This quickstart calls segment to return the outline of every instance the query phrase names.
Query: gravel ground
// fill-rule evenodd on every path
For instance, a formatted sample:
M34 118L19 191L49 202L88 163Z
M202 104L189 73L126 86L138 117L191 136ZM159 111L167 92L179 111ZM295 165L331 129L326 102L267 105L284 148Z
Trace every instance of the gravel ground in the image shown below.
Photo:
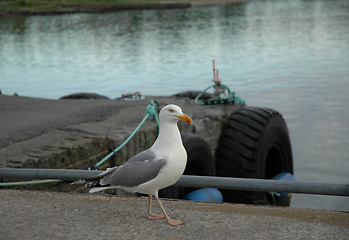
M1 225L0 232L0 239L101 239L318 239L346 239L349 235L349 213L340 212L259 206L250 206L238 204L221 204L174 200L163 200L164 207L172 218L181 218L186 224L175 228L170 226L163 220L155 220L151 221L146 218L147 199L143 197L118 197L100 194L76 194L68 193L8 190L1 189L0 194ZM154 212L158 211L154 203Z

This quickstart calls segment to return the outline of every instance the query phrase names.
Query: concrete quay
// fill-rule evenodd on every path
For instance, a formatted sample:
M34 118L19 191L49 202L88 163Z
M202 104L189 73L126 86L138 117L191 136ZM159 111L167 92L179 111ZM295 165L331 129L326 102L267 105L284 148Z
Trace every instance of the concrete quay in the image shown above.
M76 239L164 239L264 239L337 239L348 239L349 233L349 213L330 211L244 205L240 204L222 204L175 200L162 200L164 206L170 216L185 221L184 225L176 227L169 226L164 220L148 220L146 216L147 208L147 199L143 197L119 197L101 194L82 194L55 192L28 191L8 190L0 189L0 206L1 218L0 239L49 239L53 240ZM158 213L158 209L153 201L153 212Z

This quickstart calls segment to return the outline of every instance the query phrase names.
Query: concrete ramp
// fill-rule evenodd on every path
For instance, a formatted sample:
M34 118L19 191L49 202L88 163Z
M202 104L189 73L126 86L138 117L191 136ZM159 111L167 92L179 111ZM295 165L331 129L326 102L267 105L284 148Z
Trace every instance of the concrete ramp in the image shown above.
M172 218L181 218L186 224L178 227L171 227L163 220L155 220L151 221L146 218L147 206L147 199L143 197L119 197L101 194L78 194L57 192L24 191L0 189L0 206L1 218L0 239L49 239L53 240L74 239L182 239L315 239L347 239L349 235L349 213L330 211L258 206L252 206L237 204L221 204L174 200L163 200L164 207ZM154 202L153 210L158 213L158 209Z

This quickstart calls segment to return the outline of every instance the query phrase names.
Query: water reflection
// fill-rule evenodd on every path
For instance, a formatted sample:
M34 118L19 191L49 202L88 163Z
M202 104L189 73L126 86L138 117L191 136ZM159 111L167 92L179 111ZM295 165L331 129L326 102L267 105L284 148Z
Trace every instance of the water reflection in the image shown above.
M325 182L348 183L349 159L349 130L347 126L349 94L348 78L349 74L349 1L343 0L276 0L176 10L156 11L128 11L105 14L77 14L58 16L0 17L0 87L3 92L9 94L17 92L21 95L55 98L74 92L86 91L95 92L112 97L118 97L123 93L139 91L148 95L166 95L189 89L203 89L210 84L212 58L216 60L223 81L245 99L249 105L273 107L281 111L288 122L293 146L296 178L300 180ZM298 207L309 207L348 210L349 204L346 199L296 195L291 205Z

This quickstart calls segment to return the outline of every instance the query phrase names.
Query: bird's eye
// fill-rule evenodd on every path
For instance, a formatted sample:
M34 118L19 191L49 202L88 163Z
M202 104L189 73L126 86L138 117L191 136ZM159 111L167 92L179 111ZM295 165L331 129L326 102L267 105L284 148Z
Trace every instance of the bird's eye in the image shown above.
M169 112L172 113L175 111L173 109L169 109Z

